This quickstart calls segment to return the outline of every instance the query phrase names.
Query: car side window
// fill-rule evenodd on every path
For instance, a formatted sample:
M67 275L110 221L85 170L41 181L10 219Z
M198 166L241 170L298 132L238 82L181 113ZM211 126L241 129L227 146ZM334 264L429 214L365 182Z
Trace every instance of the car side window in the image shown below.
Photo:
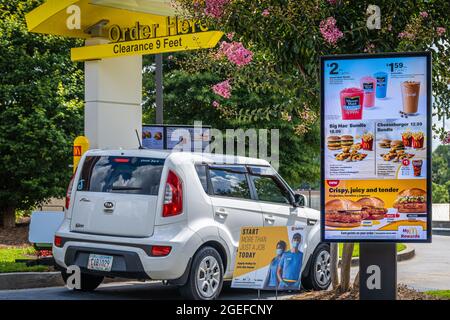
M262 201L285 204L290 204L290 199L288 191L284 188L276 181L274 177L270 176L264 176L250 175L251 179L255 187L258 198L261 202Z
M215 168L209 168L210 178L214 195L227 197L247 199L251 199L250 187L249 187L246 175L244 172L239 172L222 169L215 167Z
M201 183L203 188L206 193L208 193L208 183L206 169L207 171L206 165L195 165L195 167L196 171Z

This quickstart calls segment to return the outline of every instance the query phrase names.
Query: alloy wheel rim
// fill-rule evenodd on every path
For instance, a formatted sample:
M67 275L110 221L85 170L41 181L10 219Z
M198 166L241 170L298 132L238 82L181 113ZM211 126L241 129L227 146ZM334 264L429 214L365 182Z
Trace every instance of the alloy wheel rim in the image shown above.
M197 272L197 290L202 296L206 298L210 298L215 295L219 288L221 277L219 264L216 258L210 256L206 256L200 263Z
M330 262L330 253L324 250L320 252L320 253L317 257L315 265L315 274L316 280L321 286L325 286L326 285L331 281Z

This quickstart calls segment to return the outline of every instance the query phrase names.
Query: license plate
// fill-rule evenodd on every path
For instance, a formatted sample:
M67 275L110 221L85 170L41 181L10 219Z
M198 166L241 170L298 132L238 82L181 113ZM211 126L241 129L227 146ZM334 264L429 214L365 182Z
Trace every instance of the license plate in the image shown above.
M100 255L94 254L90 254L89 256L87 268L90 270L103 271L110 272L112 268L113 261L113 257L111 256Z

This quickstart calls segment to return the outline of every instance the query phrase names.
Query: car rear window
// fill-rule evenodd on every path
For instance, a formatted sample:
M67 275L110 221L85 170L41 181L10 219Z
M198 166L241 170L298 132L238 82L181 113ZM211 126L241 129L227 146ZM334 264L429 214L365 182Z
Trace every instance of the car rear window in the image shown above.
M159 159L139 157L123 157L101 156L88 156L84 162L77 188L80 191L114 193L134 194L149 195L158 195L161 177L164 164L164 159Z

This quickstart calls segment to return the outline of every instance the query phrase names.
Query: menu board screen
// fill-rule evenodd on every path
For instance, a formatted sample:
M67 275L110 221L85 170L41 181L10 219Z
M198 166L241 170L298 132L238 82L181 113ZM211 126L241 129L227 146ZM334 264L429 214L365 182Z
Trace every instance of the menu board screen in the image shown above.
M170 150L177 148L181 150L186 150L201 152L210 144L211 138L211 128L204 128L187 127L175 126L167 126L167 149Z
M431 55L427 53L328 56L321 59L322 173L321 199L322 203L322 240L332 242L388 241L397 242L425 242L431 240L431 132Z
M211 142L211 127L202 127L173 125L144 125L142 129L142 144L144 148L156 150L170 150L189 151L204 152Z
M162 126L144 126L142 132L142 144L144 148L152 149L157 150L163 150L164 148L164 127Z

